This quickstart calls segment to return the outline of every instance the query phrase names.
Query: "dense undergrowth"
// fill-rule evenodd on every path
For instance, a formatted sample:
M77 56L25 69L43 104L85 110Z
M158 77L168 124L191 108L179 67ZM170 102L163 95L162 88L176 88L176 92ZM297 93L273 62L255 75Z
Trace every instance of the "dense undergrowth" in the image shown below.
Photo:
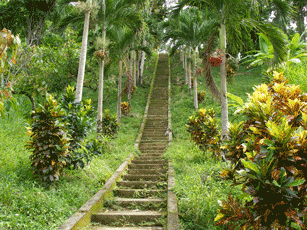
M193 230L214 229L222 229L222 227L214 227L214 221L219 207L218 200L226 200L229 193L234 196L238 196L241 193L239 188L231 187L231 183L220 178L219 173L226 167L225 163L218 160L209 153L207 155L190 141L190 135L187 131L188 118L194 114L193 98L188 95L188 88L184 83L184 74L183 69L178 57L174 56L171 60L172 94L172 102L171 106L172 120L172 128L174 133L174 137L172 145L167 151L166 156L172 160L176 174L176 182L175 191L177 195L181 229ZM240 96L243 100L247 99L247 93L251 93L254 86L262 83L263 79L258 69L248 70L242 65L232 82L228 84L228 92ZM205 79L202 77L198 79L199 91L206 91L206 95L204 101L199 104L199 108L211 109L212 107L216 112L216 117L220 118L221 110L219 104L213 101L205 85ZM240 118L232 116L236 108L229 107L229 118L230 122L239 121ZM220 85L218 67L213 67L213 75L218 86Z
M32 171L29 157L30 153L25 147L25 142L29 140L26 131L26 122L25 115L31 111L31 107L30 103L27 99L22 97L18 98L19 105L17 110L10 110L5 118L0 118L0 221L0 229L55 229L61 225L66 219L80 208L82 204L97 192L127 156L133 152L137 151L134 147L134 142L140 126L145 106L152 73L155 67L157 55L154 55L150 60L144 74L144 87L138 87L135 93L132 97L131 114L121 119L121 127L114 139L108 139L108 144L106 144L104 154L100 157L94 157L89 165L81 170L70 170L66 168L62 173L59 181L52 186L48 187L42 186L34 176ZM112 92L109 96L103 108L109 108L112 114L116 111L117 92ZM86 98L92 97L95 104L95 92L86 92ZM91 132L86 138L90 139L96 136L95 132Z

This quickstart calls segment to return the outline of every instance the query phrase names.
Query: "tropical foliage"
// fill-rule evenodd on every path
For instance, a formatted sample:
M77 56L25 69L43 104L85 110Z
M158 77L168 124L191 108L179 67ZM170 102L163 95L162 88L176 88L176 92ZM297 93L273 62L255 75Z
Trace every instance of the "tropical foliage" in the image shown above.
M216 225L226 225L232 228L236 227L247 228L264 228L269 229L299 226L304 229L306 212L306 161L305 157L306 151L306 132L307 124L306 105L307 99L298 85L289 85L282 73L275 72L273 81L268 85L264 84L257 86L253 94L249 96L249 101L239 108L238 112L246 117L246 121L231 126L228 139L223 147L227 152L226 157L231 163L230 167L222 171L221 175L224 179L232 180L234 185L243 185L242 190L247 196L246 202L229 196L228 200L221 203Z
M215 111L212 109L208 110L204 109L198 109L193 116L189 117L189 121L187 124L187 130L191 135L191 140L195 142L195 144L199 146L203 151L208 151L212 153L218 158L220 153L221 137L220 129L217 120L215 116Z
M61 119L64 114L63 110L55 99L51 95L47 95L45 104L40 106L33 112L30 125L28 128L28 133L32 141L28 141L26 147L33 151L33 153L30 157L31 161L31 165L34 173L41 180L46 183L51 183L58 180L61 172L66 163L65 158L69 153L69 138L65 124Z

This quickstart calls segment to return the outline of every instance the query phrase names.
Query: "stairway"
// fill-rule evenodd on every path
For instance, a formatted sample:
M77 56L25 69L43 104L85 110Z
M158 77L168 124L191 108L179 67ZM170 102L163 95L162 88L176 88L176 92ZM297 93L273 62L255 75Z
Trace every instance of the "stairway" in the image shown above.
M92 216L91 221L91 229L100 230L166 230L167 214L167 171L168 165L163 156L166 147L168 143L168 136L165 135L168 125L168 78L169 74L168 61L168 55L160 54L156 73L156 77L149 107L147 120L144 127L142 138L139 145L140 155L134 158L128 168L126 175L122 175L122 181L117 182L114 192L114 199L105 203L102 210Z

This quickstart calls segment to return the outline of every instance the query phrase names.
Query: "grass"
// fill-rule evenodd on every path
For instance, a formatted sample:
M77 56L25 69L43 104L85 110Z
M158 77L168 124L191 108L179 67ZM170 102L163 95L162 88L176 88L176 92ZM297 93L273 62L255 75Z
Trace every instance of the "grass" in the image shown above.
M297 64L298 63L291 63L288 65L287 66L285 70L285 75L288 80L289 78L290 83L293 84L300 85L301 89L306 93L307 91L307 75L306 71L307 67L307 58L304 58L301 63Z
M225 167L225 163L217 160L208 152L203 152L190 141L190 137L186 129L188 117L194 114L193 97L188 95L188 87L179 83L184 81L184 74L181 63L178 63L180 58L175 56L171 60L172 92L172 102L171 106L172 120L172 128L174 135L173 143L168 149L166 155L173 163L175 171L175 176L176 184L174 189L178 198L178 205L181 229L193 230L216 229L223 229L223 227L214 227L214 220L217 214L218 206L218 200L226 200L228 193L238 197L241 193L239 188L230 186L230 182L219 179L219 172ZM262 79L259 70L248 71L242 66L232 82L228 84L228 92L237 95L246 101L247 93L251 93L254 86L262 83ZM205 101L199 104L199 108L215 109L217 117L220 117L221 112L220 105L211 99L210 92L206 89L204 77L198 79L198 87L200 91L206 91ZM229 122L237 121L241 120L233 115L235 108L229 107ZM219 76L219 70L216 66L213 70L213 75L218 86L220 85Z
M59 181L54 185L50 187L43 187L38 183L31 170L29 157L31 153L23 147L28 139L26 132L26 121L24 117L24 113L29 111L30 104L21 98L19 100L19 105L17 111L10 110L7 118L0 118L0 225L0 229L14 229L39 230L56 229L62 224L102 187L107 180L124 160L127 156L136 151L134 144L142 119L143 114L146 104L150 79L155 66L157 56L154 56L149 63L148 69L146 69L144 74L145 88L140 86L132 98L131 116L123 117L121 127L115 139L109 141L104 154L100 157L94 158L91 163L82 170L70 170L66 169L63 171ZM116 111L116 101L117 93L112 93L103 108L109 108L111 112ZM89 137L94 136L96 132L92 132Z

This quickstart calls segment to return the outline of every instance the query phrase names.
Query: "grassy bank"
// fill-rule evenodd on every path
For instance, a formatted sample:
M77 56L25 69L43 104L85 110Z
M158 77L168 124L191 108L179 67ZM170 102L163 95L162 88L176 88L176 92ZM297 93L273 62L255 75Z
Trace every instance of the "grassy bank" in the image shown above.
M135 151L134 144L142 119L146 103L150 81L155 65L157 56L154 56L149 62L144 74L145 87L139 87L132 97L131 116L123 117L121 127L115 139L110 140L103 155L92 160L90 164L82 170L71 170L65 169L62 174L59 181L53 186L49 188L41 186L33 175L31 169L29 157L31 153L23 147L28 139L26 132L26 121L23 116L25 108L29 108L29 103L25 100L19 99L18 111L11 111L7 118L0 118L0 225L0 229L35 229L39 230L44 229L56 229L85 202L99 190L105 182L113 173L126 157ZM104 107L109 109L113 114L116 110L116 101L117 93L112 93L109 97ZM93 131L89 136L96 135Z
M172 127L174 135L173 143L166 153L167 157L171 159L174 165L176 182L175 191L178 197L178 204L180 219L181 229L192 230L217 229L223 229L219 227L214 227L214 221L218 207L218 200L225 200L229 192L236 197L240 194L239 188L230 187L230 182L219 179L219 172L225 167L225 163L217 160L208 152L204 153L190 141L190 135L186 130L186 126L189 116L192 116L194 112L193 97L188 95L188 89L186 85L182 84L184 80L184 74L181 63L179 63L179 57L174 56L171 60L172 92L172 102L171 106L172 120ZM251 93L254 86L263 82L259 72L255 70L249 72L242 66L232 82L228 84L228 92L237 95L245 100L247 97L247 93ZM221 112L219 104L214 102L210 96L210 92L206 89L204 77L198 79L198 86L200 91L205 90L206 94L204 102L199 104L199 108L205 108L207 109L214 108L218 117L220 117ZM219 75L219 69L214 66L213 73L217 85L220 86ZM233 114L235 108L229 108L229 118L230 122L238 120Z

